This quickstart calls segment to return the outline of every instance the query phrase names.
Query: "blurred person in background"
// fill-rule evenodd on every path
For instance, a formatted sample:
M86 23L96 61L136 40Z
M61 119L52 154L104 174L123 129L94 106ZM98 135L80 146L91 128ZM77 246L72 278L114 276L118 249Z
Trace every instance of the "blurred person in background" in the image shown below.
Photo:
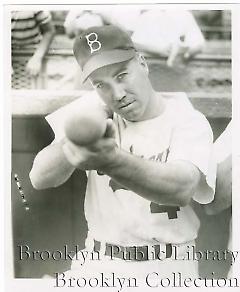
M67 15L64 24L65 31L68 37L73 38L78 35L82 32L90 27L95 26L102 26L104 23L102 17L99 15L90 10L70 10Z
M116 8L112 7L111 10L107 9L97 10L70 10L67 15L64 24L65 31L68 36L72 38L78 35L82 32L90 27L95 26L99 26L111 24L115 25L126 31L131 35L136 28L136 23L141 14L144 10L137 9L133 9L126 13L126 8L122 8L120 7ZM131 17L128 16L130 12Z
M167 66L172 67L176 59L180 57L187 60L199 53L203 50L205 42L204 37L198 25L190 11L182 10L149 10L143 12L138 19L135 30L133 31L132 38L135 45L139 50L167 57Z
M42 63L44 58L48 51L50 45L52 41L55 34L55 30L52 20L50 12L46 11L29 11L12 11L11 16L11 41L12 49L22 49L28 47L36 46L33 56L29 59L26 66L26 70L29 74L33 76L37 76L40 72L42 67Z

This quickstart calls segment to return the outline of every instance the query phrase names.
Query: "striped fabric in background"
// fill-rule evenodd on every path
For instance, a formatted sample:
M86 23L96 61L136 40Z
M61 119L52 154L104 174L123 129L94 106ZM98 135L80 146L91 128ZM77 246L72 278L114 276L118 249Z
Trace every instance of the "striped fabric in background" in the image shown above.
M46 11L13 11L11 15L11 34L12 46L16 47L20 47L28 45L34 45L40 42L42 37L41 32L41 25L42 25L51 21L51 16L50 12Z

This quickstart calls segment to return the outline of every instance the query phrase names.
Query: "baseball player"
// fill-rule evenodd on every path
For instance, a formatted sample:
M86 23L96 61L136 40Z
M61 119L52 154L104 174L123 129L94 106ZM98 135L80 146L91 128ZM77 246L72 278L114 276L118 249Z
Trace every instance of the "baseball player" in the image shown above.
M95 90L51 114L46 118L56 134L52 144L43 149L35 158L30 176L33 185L38 189L58 186L67 180L76 168L86 170L88 178L85 201L85 213L88 224L88 234L85 251L97 251L102 256L100 261L90 260L83 265L77 260L73 261L71 273L106 272L115 272L120 275L131 274L140 277L151 272L159 272L162 277L167 277L174 272L180 272L183 277L198 277L197 262L189 256L199 229L199 221L191 206L192 199L204 205L213 200L214 188L214 175L207 177L209 170L213 136L209 123L203 115L194 109L184 93L162 93L154 90L148 77L148 67L143 57L137 52L129 35L114 25L90 28L76 38L73 49L75 57L83 72L84 80L90 80ZM105 111L107 116L105 135L94 142L86 145L74 143L66 137L64 130L66 119L78 108L84 107L89 103L89 114L97 103L100 110ZM77 132L77 127L71 129Z

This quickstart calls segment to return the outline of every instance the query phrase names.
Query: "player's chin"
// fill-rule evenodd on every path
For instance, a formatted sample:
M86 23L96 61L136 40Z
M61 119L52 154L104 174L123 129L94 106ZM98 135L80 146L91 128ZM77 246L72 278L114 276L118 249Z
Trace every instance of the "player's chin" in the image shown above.
M130 112L128 113L120 113L121 116L125 119L129 121L135 122L139 121L138 116L136 113Z
M142 120L141 119L141 112L140 108L139 108L134 104L131 105L126 108L122 109L120 109L118 113L124 118L127 120L134 122Z

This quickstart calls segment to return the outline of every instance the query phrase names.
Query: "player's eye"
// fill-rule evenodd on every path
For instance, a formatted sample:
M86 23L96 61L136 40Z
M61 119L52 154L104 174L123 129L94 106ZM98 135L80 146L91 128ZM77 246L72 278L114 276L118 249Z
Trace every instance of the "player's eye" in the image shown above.
M118 73L117 78L118 80L122 80L129 74L127 72L123 72L119 74Z

